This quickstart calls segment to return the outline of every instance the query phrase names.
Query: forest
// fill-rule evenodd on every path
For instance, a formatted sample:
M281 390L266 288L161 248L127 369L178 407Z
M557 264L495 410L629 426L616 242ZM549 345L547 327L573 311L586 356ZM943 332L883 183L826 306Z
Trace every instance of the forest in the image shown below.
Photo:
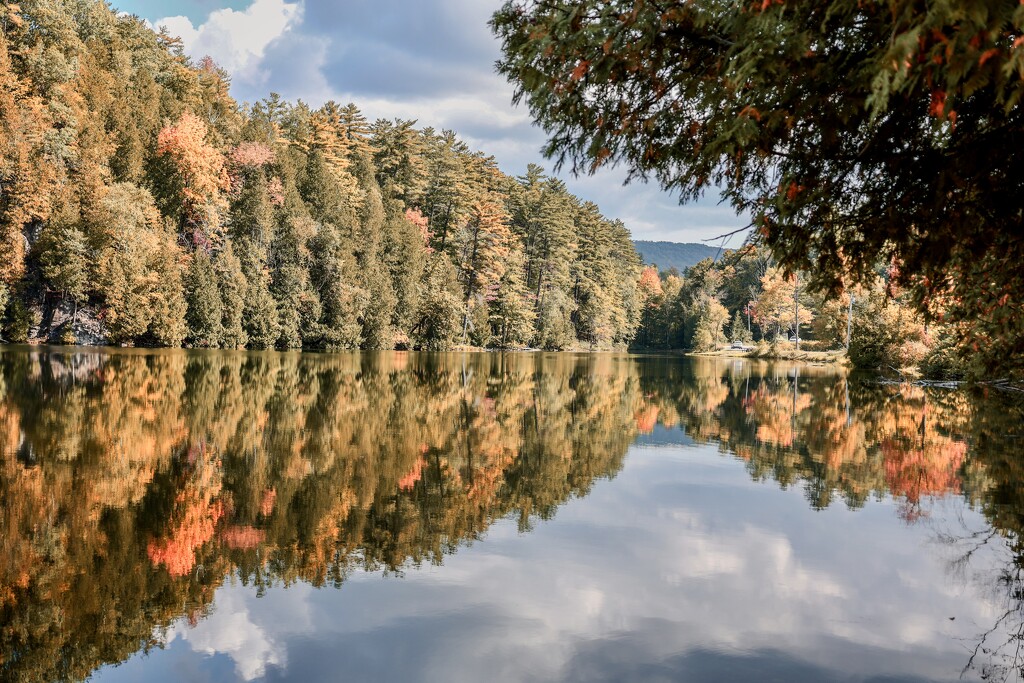
M93 0L31 0L3 6L0 29L0 338L4 341L239 349L418 349L483 348L715 350L731 342L762 342L761 355L773 355L792 338L815 350L844 349L855 366L896 370L916 366L933 376L984 377L999 365L1017 373L1015 362L994 340L1012 338L1019 320L1002 307L1008 294L983 311L991 331L979 338L978 320L957 313L955 299L935 297L922 308L920 287L908 283L901 259L880 251L855 279L823 288L819 263L789 264L759 232L740 247L679 272L644 267L626 226L568 192L564 183L533 164L520 177L504 174L492 156L472 149L452 131L417 127L415 120L367 120L354 104L287 102L275 93L256 103L237 103L229 94L230 76L209 58L193 61L177 38Z
M196 62L185 55L180 40L94 0L29 0L0 9L0 336L4 341L267 349L364 349L534 346L547 349L623 347L634 338L644 305L637 287L641 264L626 227L568 192L564 184L533 165L519 178L502 173L493 157L472 149L452 131L418 127L412 120L367 120L355 105L328 102L317 109L273 95L253 104L237 104L229 94L230 76L208 58Z
M879 369L892 373L912 369L933 377L984 376L985 353L968 360L959 348L962 326L929 319L914 306L912 295L898 282L896 266L881 264L870 277L838 294L813 289L810 276L802 271L787 273L764 246L749 245L725 252L716 260L707 258L681 273L671 268L663 272L652 266L642 270L639 285L646 306L633 347L652 350L689 349L698 352L713 352L728 344L737 344L763 357L778 357L798 351L844 350L853 367Z

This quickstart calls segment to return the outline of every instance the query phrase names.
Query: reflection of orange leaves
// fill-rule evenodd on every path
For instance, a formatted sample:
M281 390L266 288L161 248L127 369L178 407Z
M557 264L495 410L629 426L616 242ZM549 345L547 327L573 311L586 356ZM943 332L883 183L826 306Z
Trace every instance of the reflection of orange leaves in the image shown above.
M923 496L942 494L960 489L958 471L965 458L967 447L965 443L938 436L935 440L927 443L923 447L909 448L892 437L881 442L881 448L885 462L886 480L893 494L902 496L912 503L918 503Z
M231 549L240 550L246 550L256 548L263 542L265 534L262 530L246 525L233 525L226 528L221 532L220 536L225 545Z
M482 416L489 419L493 419L496 416L495 401L492 397L484 397L478 402L481 410Z
M184 576L190 572L195 563L195 551L213 537L216 524L223 514L222 505L218 500L210 502L194 501L185 508L183 518L172 530L168 538L152 541L147 546L147 554L153 564L163 564L172 576Z
M265 517L269 517L273 511L276 499L276 489L270 488L263 492L260 504L260 513Z
M500 452L486 458L487 464L467 470L472 482L466 494L469 500L484 503L492 501L496 494L498 489L504 482L505 471L515 459L515 455L511 452Z
M634 415L638 431L642 434L650 434L653 430L656 424L659 413L659 408L654 405L648 405Z
M750 400L745 402L748 414L753 415L758 422L757 437L759 441L789 448L793 445L795 434L794 419L809 408L811 404L811 395L799 392L795 400L790 390L782 391L772 391L762 385Z
M168 532L162 538L150 540L147 546L147 555L154 565L164 565L172 576L184 576L190 572L196 561L195 551L213 538L217 524L224 514L224 504L218 497L221 491L221 462L207 449L205 444L201 443L190 447L185 458L189 471L181 488L176 496Z
M962 490L959 472L966 459L967 443L945 435L960 431L955 422L956 418L967 410L961 397L955 400L932 401L923 389L915 387L902 388L899 394L900 403L907 409L888 411L882 414L871 434L878 444L883 460L886 485L893 496L904 500L900 515L910 522L923 514L919 508L923 498L943 495Z
M398 481L398 488L403 491L408 491L412 490L416 483L421 479L422 473L425 463L422 459L418 459L411 470Z

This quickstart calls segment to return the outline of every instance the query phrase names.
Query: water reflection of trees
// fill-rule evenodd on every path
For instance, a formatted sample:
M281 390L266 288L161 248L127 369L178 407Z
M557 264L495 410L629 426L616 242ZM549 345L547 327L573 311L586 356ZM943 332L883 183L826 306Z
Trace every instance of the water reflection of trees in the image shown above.
M689 436L699 442L717 443L722 451L744 458L752 478L775 481L785 487L802 485L813 508L826 508L839 496L850 508L862 507L869 498L890 494L901 502L901 515L910 521L923 514L922 504L930 497L963 492L962 471L978 420L991 419L968 393L909 386L884 386L851 379L830 369L807 366L698 359L690 365L665 360L652 362L661 366L661 371L643 373L642 384L647 400L661 404L660 413L669 423L681 423Z
M964 393L864 384L822 368L613 356L483 354L440 356L395 353L334 356L226 353L63 353L36 350L0 353L0 670L10 680L83 679L96 667L158 644L161 630L182 616L200 620L228 575L260 592L276 582L339 586L356 569L396 571L421 563L432 563L483 534L494 520L513 515L524 530L619 469L630 442L660 423L743 459L752 477L803 488L813 508L825 507L840 499L853 508L890 493L901 502L900 514L911 522L927 512L928 498L965 493L1021 558L1020 464L1014 456L1021 414L1010 406L996 410Z
M662 371L643 373L641 385L649 400L661 402L660 414L680 423L697 442L718 443L721 450L745 459L752 478L775 481L783 487L802 485L812 508L829 507L838 495L851 509L863 506L868 499L891 495L897 503L899 515L910 524L928 515L929 501L949 496L962 497L970 507L982 513L989 525L975 530L964 521L939 531L936 537L948 550L952 574L982 589L983 597L999 607L999 617L979 634L966 667L987 679L1024 678L1024 452L1024 407L1018 397L912 386L882 386L811 367L699 360L690 365L661 361Z
M639 398L636 368L605 357L479 355L467 357L401 355L115 354L20 352L0 354L0 661L4 680L84 679L95 667L155 645L159 631L181 616L200 619L216 588L230 575L261 590L274 583L340 584L354 568L396 571L415 563L432 562L483 533L493 520L514 514L525 529L532 519L549 517L568 498L586 493L596 478L615 474L632 439Z

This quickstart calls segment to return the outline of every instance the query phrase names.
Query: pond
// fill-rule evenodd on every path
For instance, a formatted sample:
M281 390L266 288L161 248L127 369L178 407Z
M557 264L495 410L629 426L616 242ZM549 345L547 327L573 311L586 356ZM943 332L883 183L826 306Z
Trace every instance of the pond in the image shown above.
M727 359L693 359L606 354L298 354L5 347L0 359L0 680L31 681L939 681L1016 678L1021 673L1024 633L1022 405L1003 395L874 384L829 368Z

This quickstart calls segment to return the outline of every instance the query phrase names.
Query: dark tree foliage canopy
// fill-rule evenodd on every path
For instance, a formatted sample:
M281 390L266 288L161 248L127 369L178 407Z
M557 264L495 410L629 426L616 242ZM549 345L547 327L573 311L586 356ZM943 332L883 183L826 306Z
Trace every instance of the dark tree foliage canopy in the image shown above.
M717 186L736 209L750 211L756 233L787 268L811 271L816 287L836 291L885 264L911 289L921 310L959 324L966 348L996 349L998 359L1024 357L1024 172L1024 5L1016 0L837 0L826 2L703 0L508 0L491 22L505 53L498 66L550 136L546 152L577 171L589 172L606 163L625 163L634 177L653 177L688 201Z

